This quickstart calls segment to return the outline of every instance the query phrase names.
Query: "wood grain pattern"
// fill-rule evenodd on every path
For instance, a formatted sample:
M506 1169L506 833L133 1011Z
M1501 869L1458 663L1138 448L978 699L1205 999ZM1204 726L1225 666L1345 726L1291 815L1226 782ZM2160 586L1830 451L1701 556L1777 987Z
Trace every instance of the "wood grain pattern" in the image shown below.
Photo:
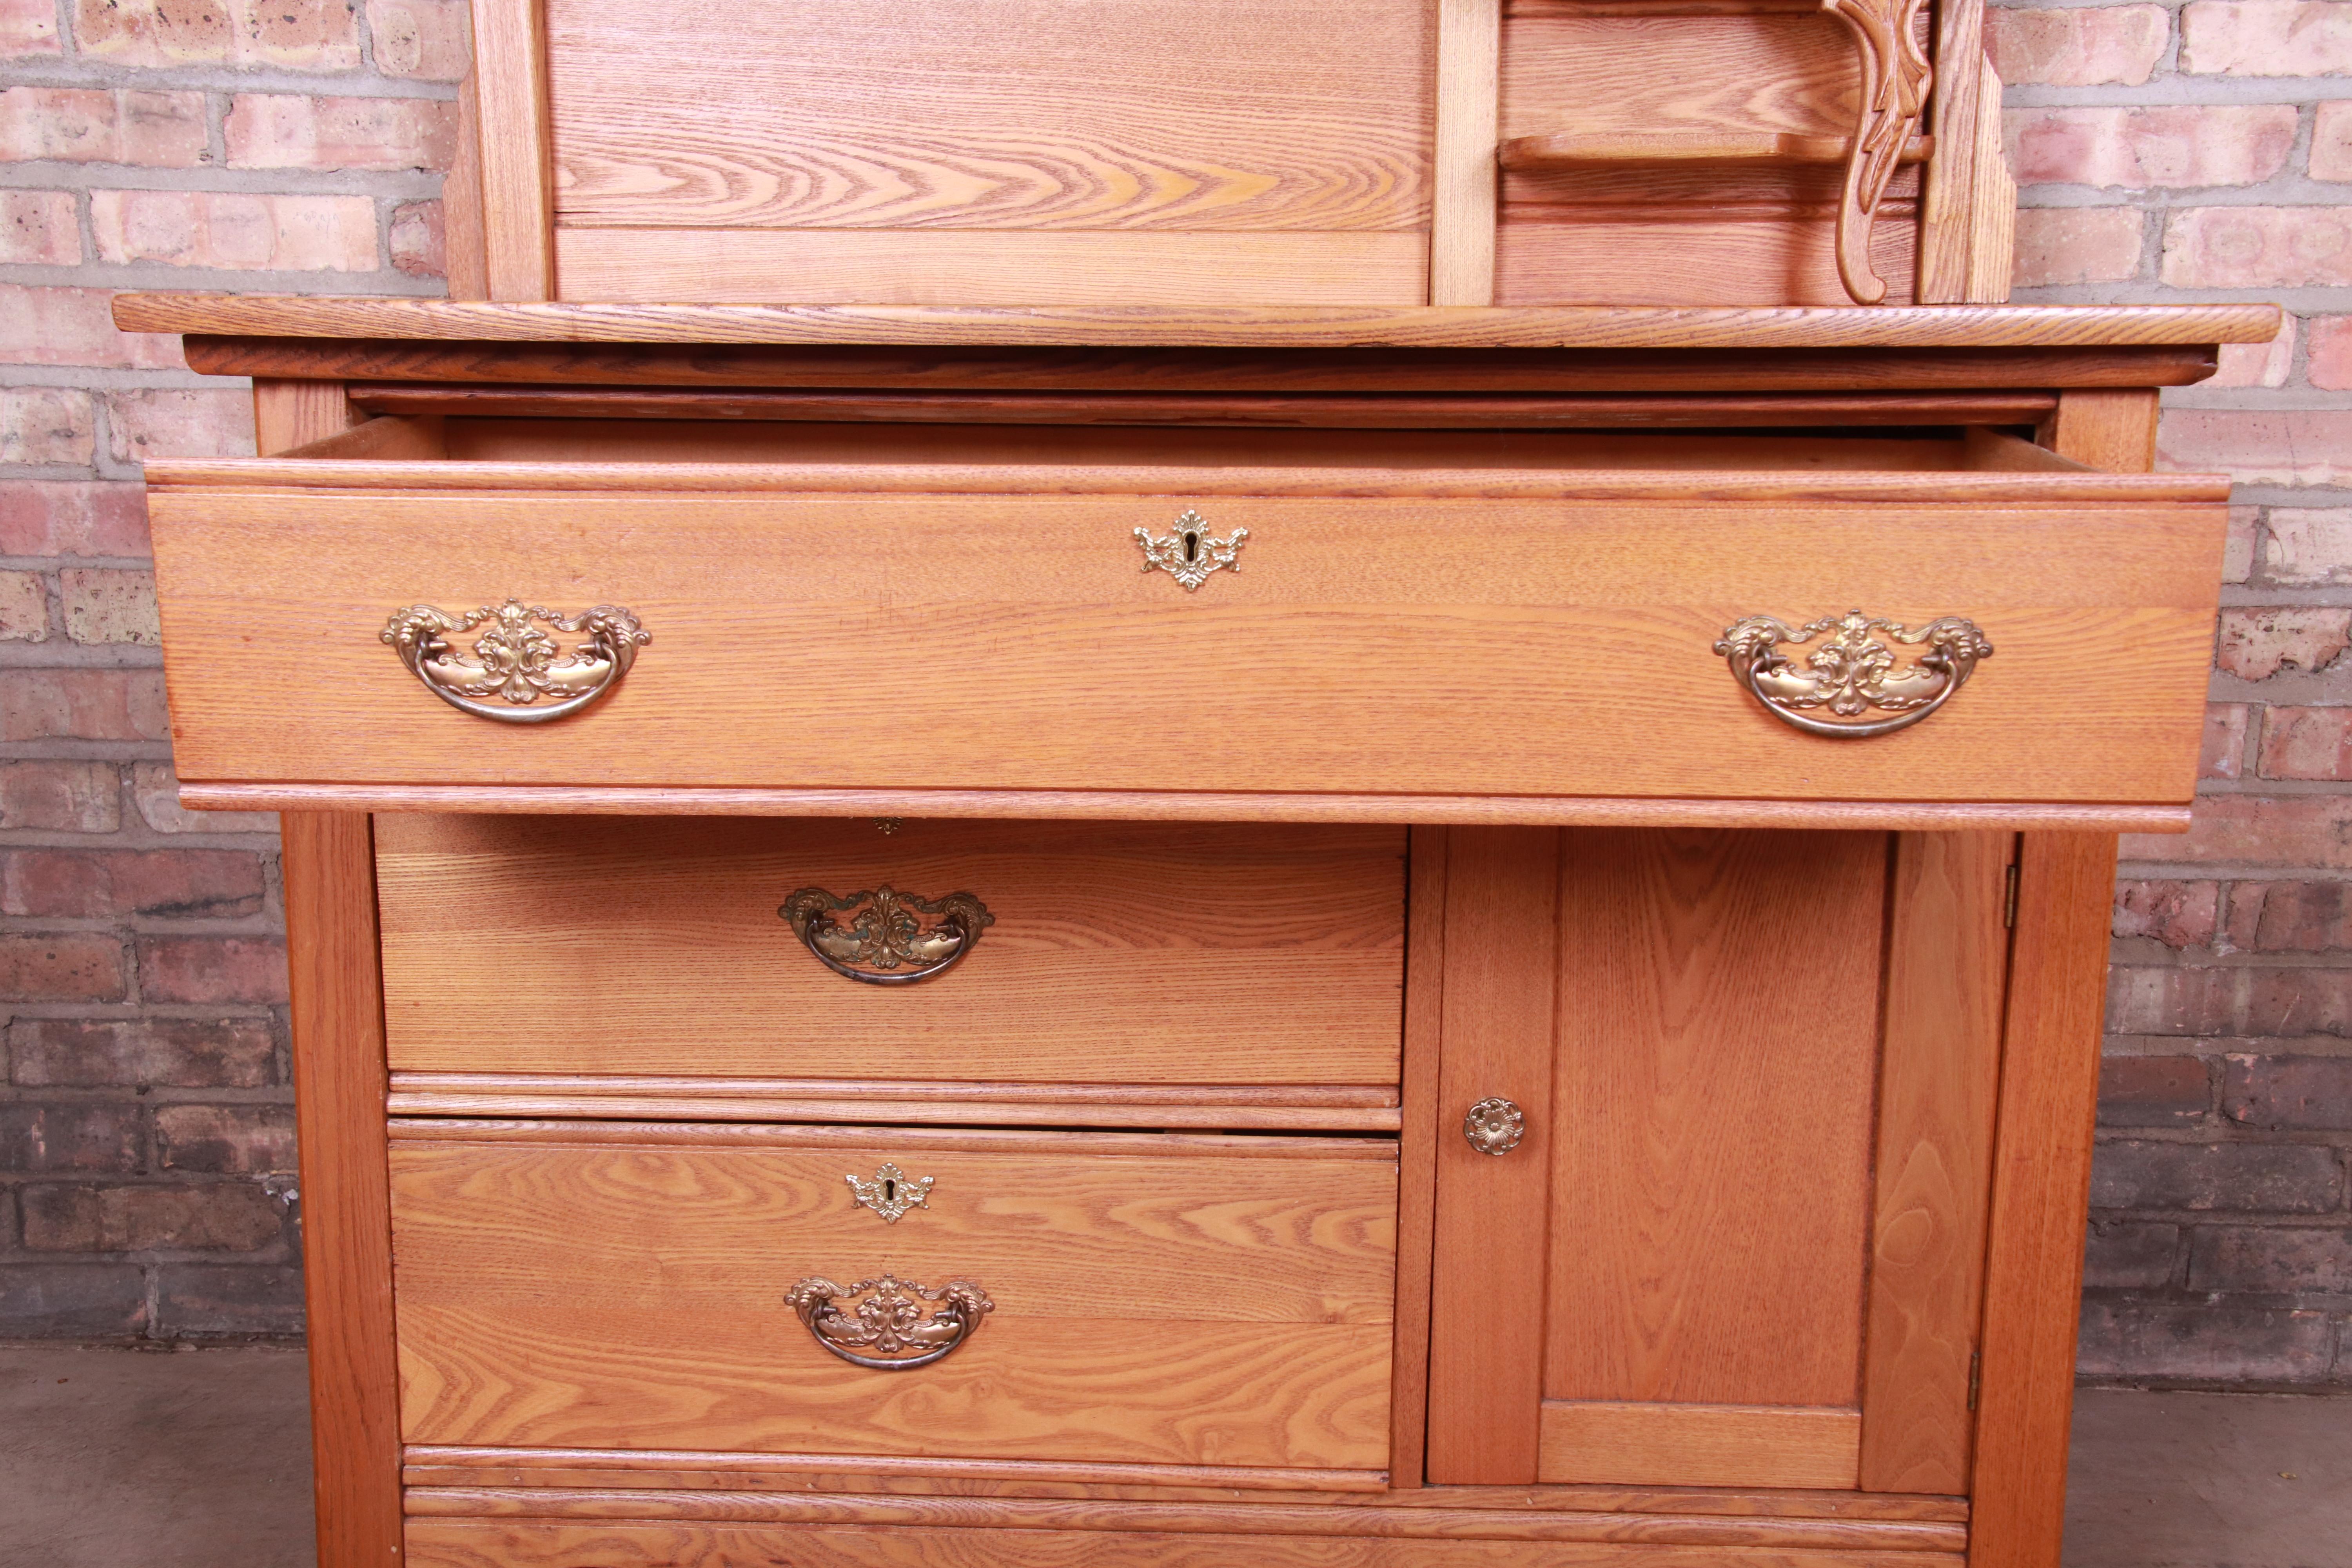
M1970 1367L1976 1339L2008 943L2002 911L2013 836L1980 834L1901 834L1895 841L1889 913L1861 1436L1860 1484L1870 1490L1960 1493L1968 1489Z
M1431 37L1422 0L1192 0L1180 7L1128 0L1043 9L1013 0L930 0L914 12L889 0L786 0L756 9L687 12L638 0L560 0L549 28L561 224L582 227L979 229L1035 228L1420 229L1428 226Z
M1404 889L1403 835L1394 828L1108 826L1076 832L1023 824L915 821L885 837L868 820L751 823L409 816L387 820L379 847L391 1061L401 1070L1095 1082L1393 1083L1397 1070ZM953 972L917 986L884 989L844 981L804 951L775 910L794 889L822 886L839 895L887 884L925 898L972 890L996 918ZM587 1037L539 1023L558 1001L598 1023ZM625 941L582 912L629 910Z
M457 100L457 145L442 189L445 262L449 299L466 300L489 300L484 204L480 107L477 75L470 71L459 86Z
M908 344L985 347L1035 346L1563 348L1657 350L2010 348L2270 342L2283 319L2274 305L1824 307L1517 309L1465 307L1158 309L1149 307L1031 309L743 305L612 305L124 292L111 305L117 327L138 331L530 342Z
M887 1132L854 1150L591 1148L401 1141L391 1157L405 1436L414 1442L542 1445L624 1440L653 1447L1369 1468L1385 1461L1394 1263L1395 1168L1392 1160L1192 1159L1179 1152L1077 1158L925 1149L911 1173L937 1179L927 1205L890 1226L855 1203L842 1174L911 1154ZM977 1279L997 1306L953 1355L914 1374L877 1373L834 1359L793 1319L782 1296L804 1275L852 1279L887 1268L914 1280Z
M739 1124L677 1121L633 1122L610 1120L474 1120L394 1117L385 1125L392 1142L508 1144L584 1150L649 1148L728 1151L769 1150L826 1151L828 1156L869 1148L880 1133L869 1127L810 1124ZM1216 1159L1396 1162L1395 1146L1391 1141L1353 1136L1269 1138L1245 1134L905 1126L889 1130L891 1146L909 1152L1023 1153L1057 1159L1088 1156L1181 1156L1191 1160Z
M793 1529L789 1537L793 1568L1962 1568L1960 1554L1856 1548L1819 1550L1603 1543L1456 1542L1013 1530L903 1529L866 1526L814 1526ZM407 1532L409 1562L417 1568L720 1568L772 1558L781 1538L773 1526L687 1523L451 1520L413 1520Z
M350 405L341 384L331 382L257 379L253 388L257 452L266 458L309 445L357 423L362 416Z
M1549 1480L1849 1489L1855 1486L1863 1415L1853 1408L1547 1400L1542 1405L1539 1479Z
M564 299L660 305L785 297L806 306L1113 307L1143 305L1205 308L1413 306L1427 298L1428 244L1420 231L1279 229L1225 233L1156 230L765 229L565 227L555 232L557 273Z
M1536 172L1572 169L1597 163L1763 163L1841 164L1851 155L1852 137L1757 130L1737 131L1656 131L1555 132L1512 138L1498 148L1498 161L1505 170ZM1925 162L1932 153L1932 138L1914 136L1899 150L1899 163Z
M2093 468L2121 473L2139 473L2154 466L2159 395L2153 389L2072 390L2061 395L2059 408L2045 428L2044 440L2054 450Z
M2000 110L2003 100L2002 82L1987 61L1979 73L1973 204L1966 300L1977 302L2000 303L2010 300L2015 256L2016 183L2006 163Z
M1983 1357L1973 1457L1972 1568L2044 1568L2061 1556L2074 1363L2115 868L2116 842L2107 836L2029 833L2023 837L2003 1045L1983 1311Z
M1409 837L1405 985L1401 1078L1398 1296L1392 1378L1391 1484L1402 1489L1423 1485L1427 1438L1429 1343L1433 1317L1435 1171L1441 1125L1440 1099L1448 835L1444 829L1416 828Z
M1859 75L1852 44L1828 16L1762 12L1660 16L1645 5L1641 15L1599 15L1587 11L1540 16L1515 10L1506 26L1503 56L1501 134L1507 139L1551 133L1763 132L1841 137L1852 134Z
M1977 118L1986 102L1978 83L1985 68L1981 0L1948 0L1935 9L1934 79L1927 119L1936 144L1922 190L1917 295L1923 302L1938 303L1971 300L1969 266L1979 221L1977 159L1982 150Z
M458 1089L399 1089L390 1096L388 1110L397 1115L543 1119L614 1117L630 1120L677 1117L737 1121L792 1121L827 1123L898 1123L953 1126L1015 1120L1033 1125L1118 1128L1214 1128L1232 1131L1397 1132L1402 1119L1397 1109L1300 1108L1263 1106L1129 1104L1043 1104L1034 1101L918 1100L899 1099L789 1097L765 1094L575 1093Z
M1546 1299L1536 1264L1548 1249L1547 1159L1556 1139L1549 1068L1557 1005L1552 971L1538 961L1553 942L1559 916L1559 835L1543 829L1459 828L1448 830L1443 961L1433 1272L1444 1293L1432 1312L1426 1475L1433 1484L1527 1484L1536 1481ZM1459 1133L1467 1108L1494 1095L1513 1100L1525 1118L1524 1142L1502 1157L1479 1153Z
M1502 0L1437 0L1437 63L1428 303L1441 307L1485 307L1494 303L1495 250L1498 174L1496 165Z
M1570 832L1566 835L1559 982L1563 998L1552 1101L1562 1110L1552 1142L1549 1299L1543 1390L1548 1400L1853 1406L1858 1389L1887 840L1879 835ZM1548 1460L1546 1479L1584 1479Z
M485 279L489 300L501 302L540 302L556 299L552 237L555 177L551 160L550 109L544 7L541 0L478 0L471 11L477 64L473 79L481 150L480 173Z
M303 1197L304 1268L319 1562L327 1568L399 1563L401 1440L386 1171L383 1040L370 819L356 814L302 813L284 816L281 827L299 1177Z
M1826 207L1769 211L1755 217L1724 216L1721 203L1675 211L1567 204L1540 207L1515 202L1506 205L1497 243L1496 302L1500 308L1638 305L1670 297L1697 306L1723 306L1759 297L1804 306L1826 306L1846 297L1837 277L1833 256L1834 211ZM1899 308L1910 302L1916 227L1903 205L1890 200L1872 235L1873 266L1888 283L1888 304Z
M1965 1533L1949 1524L1743 1519L1521 1509L1340 1507L1263 1500L1213 1502L942 1497L577 1489L552 1495L544 1488L438 1488L409 1494L412 1518L656 1519L780 1525L871 1524L919 1528L1091 1529L1110 1531L1223 1532L1276 1538L1303 1536L1758 1546L1800 1549L1958 1550Z

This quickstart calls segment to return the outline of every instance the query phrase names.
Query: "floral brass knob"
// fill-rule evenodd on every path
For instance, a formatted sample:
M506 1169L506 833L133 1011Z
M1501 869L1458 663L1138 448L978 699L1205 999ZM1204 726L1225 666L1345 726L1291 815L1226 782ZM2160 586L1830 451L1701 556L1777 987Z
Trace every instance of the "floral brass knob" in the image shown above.
M1525 1134L1525 1119L1521 1109L1512 1100L1499 1096L1484 1099L1471 1106L1464 1118L1463 1133L1472 1148L1480 1153L1496 1156L1506 1154L1519 1145Z
M898 1280L888 1274L845 1287L821 1277L805 1278L786 1292L785 1300L826 1351L856 1365L879 1371L905 1371L937 1363L965 1342L994 1304L977 1283L958 1278L937 1289ZM921 1309L926 1302L941 1303L926 1321ZM865 1297L846 1310L840 1300Z
M628 609L600 605L574 616L564 616L512 597L498 607L479 607L457 616L424 604L394 611L380 637L429 690L465 712L506 722L543 723L576 712L601 699L628 672L638 648L652 640ZM472 643L470 663L448 641L449 634L468 632L488 622L488 628ZM588 634L568 656L544 626L555 631Z
M995 919L975 895L961 890L930 901L904 894L886 886L837 898L822 888L803 888L789 895L778 911L811 952L830 970L852 980L877 985L905 985L933 978L960 963ZM919 916L937 916L936 923L925 927ZM834 917L857 910L845 924Z
M1713 651L1727 659L1733 677L1775 717L1809 734L1857 740L1888 733L1921 721L1950 699L1994 648L1972 621L1958 616L1939 617L1916 631L1856 610L1792 626L1769 616L1748 616L1727 628ZM1801 645L1821 640L1800 665L1780 645ZM1924 648L1900 668L1897 647ZM1878 719L1865 717L1874 710L1894 716ZM1821 709L1834 718L1814 716Z

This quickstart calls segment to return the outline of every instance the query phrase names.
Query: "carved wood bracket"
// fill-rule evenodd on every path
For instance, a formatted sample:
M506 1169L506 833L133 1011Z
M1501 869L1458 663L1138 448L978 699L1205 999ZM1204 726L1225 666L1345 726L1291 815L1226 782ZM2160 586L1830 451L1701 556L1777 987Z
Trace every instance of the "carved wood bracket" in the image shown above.
M1877 304L1888 290L1871 265L1870 244L1877 211L1907 144L1918 127L1935 76L1916 24L1925 0L1821 0L1822 7L1843 24L1855 41L1861 68L1860 100L1839 206L1835 239L1836 259L1842 283L1857 303Z

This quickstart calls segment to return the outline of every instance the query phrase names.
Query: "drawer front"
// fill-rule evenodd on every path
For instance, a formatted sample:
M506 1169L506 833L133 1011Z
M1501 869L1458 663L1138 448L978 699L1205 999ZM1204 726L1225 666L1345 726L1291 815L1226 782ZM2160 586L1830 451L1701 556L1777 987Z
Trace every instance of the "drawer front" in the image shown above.
M955 1135L617 1125L580 1131L423 1121L395 1123L391 1183L404 1436L410 1444L882 1456L1381 1470L1387 1461L1397 1181L1393 1142L1026 1133ZM968 1280L992 1303L950 1352L927 1365L880 1371L843 1359L787 1302L802 1281L825 1279L847 1290L884 1274L935 1291ZM887 1221L870 1185L887 1163L923 1200Z
M2225 510L2100 476L1876 474L1848 486L1792 474L1789 489L1701 471L1647 487L1548 476L1561 494L1523 500L1526 475L1498 474L1495 496L715 493L160 487L152 500L179 765L190 781L405 784L1141 791L2179 803L2191 795ZM1745 689L1717 645L1743 618L1769 615L1793 627L1853 609L1916 630L1942 616L1966 616L1994 648L1949 702L1909 727L1865 739L1806 734ZM458 613L512 596L573 616L598 604L627 606L652 639L600 701L557 723L500 723L438 700L378 637L394 610L424 603ZM1188 510L1204 521L1203 553L1247 531L1230 563L1186 587L1181 545L1152 567L1136 531L1164 542ZM1880 637L1900 675L1926 649ZM479 629L449 634L465 658Z
M870 820L383 816L376 827L388 1051L393 1068L411 1072L1013 1082L1393 1085L1399 1071L1405 834L1397 827L905 821L885 834ZM974 896L988 918L957 962L909 984L872 984L829 966L778 912L792 894L812 888L842 899L887 887L933 905L958 892ZM870 976L902 978L922 967L919 955L887 970L853 960L843 966ZM831 919L837 949L859 916L870 901ZM915 912L918 935L948 927L949 917Z

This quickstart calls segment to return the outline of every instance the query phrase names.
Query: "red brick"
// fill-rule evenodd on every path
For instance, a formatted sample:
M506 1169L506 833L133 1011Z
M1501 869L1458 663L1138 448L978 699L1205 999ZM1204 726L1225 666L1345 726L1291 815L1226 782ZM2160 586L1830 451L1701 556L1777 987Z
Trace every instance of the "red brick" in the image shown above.
M2084 1302L2077 1355L2077 1371L2083 1375L2137 1379L2175 1379L2210 1382L2316 1383L2326 1375L2330 1360L2331 1322L2326 1312L2247 1308L2200 1301L2121 1301L2093 1298Z
M283 942L258 938L193 936L148 936L138 941L138 963L142 997L149 1002L173 1002L205 1005L283 1003L288 997Z
M276 1048L270 1024L260 1018L199 1020L147 1018L131 1020L18 1019L9 1027L8 1041L12 1079L19 1086L94 1088L115 1086L253 1089L269 1086L276 1079Z
M353 70L362 65L358 37L357 6L352 0L234 0L238 24L236 41L237 58L244 62L324 71Z
M37 289L0 283L0 362L28 364L180 369L185 366L175 339L167 334L123 333L114 329L110 313L113 290L61 287Z
M2251 681L2266 679L2282 670L2315 671L2329 668L2352 644L2352 610L2329 607L2267 606L2259 608L2224 610L2221 615L2216 665L2223 671Z
M2122 1127L2188 1126L2200 1122L2211 1107L2211 1090L2204 1061L2193 1057L2110 1057L2102 1061L2098 1116L2102 1124Z
M2326 1213L2338 1206L2343 1176L2332 1150L2308 1145L2121 1141L2101 1143L2095 1153L2091 1201L2095 1208L2205 1212Z
M215 1183L194 1185L121 1184L28 1185L24 1191L24 1245L31 1251L256 1251L281 1239L284 1228L282 1211L258 1185L243 1183Z
M204 849L118 851L28 848L0 851L0 913L39 918L100 918L132 915L163 918L235 918L261 912L264 883L259 856L247 851Z
M2257 770L2263 778L2339 781L2352 779L2352 708L2270 708L2265 712Z
M2317 105L2308 173L2315 180L2336 182L2352 180L2352 100L2330 100Z
M2233 506L2229 508L2223 555L2223 581L2227 583L2244 583L2251 577L2257 546L2262 508L2251 506Z
M2181 1233L2179 1226L2147 1222L2095 1220L2090 1226L2084 1279L2086 1288L2154 1289L2170 1282Z
M295 1129L291 1109L283 1106L188 1104L160 1108L156 1113L156 1126L163 1169L253 1175L297 1169Z
M2118 884L2111 930L2117 938L2148 938L2173 949L2210 945L2215 934L2220 885L2211 881L2127 880Z
M0 682L0 741L16 742L57 739L103 741L162 741L169 738L168 719L160 671L138 669L27 668L11 671L6 682Z
M136 1264L35 1263L0 1263L0 1334L121 1339L141 1335L147 1327L145 1272Z
M203 94L192 92L146 92L125 89L13 87L0 91L0 162L45 160L124 163L160 167L194 167L204 162L208 145Z
M2188 1283L2191 1290L2270 1294L2352 1294L2352 1231L2293 1227L2200 1226L2194 1238Z
M55 387L0 387L0 463L89 465L95 457L94 413L89 394L79 390Z
M2108 1003L2109 1027L2116 1032L2158 1036L2210 1037L2258 1036L2352 1035L2352 971L2322 967L2263 968L2234 967L2118 967L2110 971Z
M0 1172L42 1173L55 1172L131 1172L140 1163L137 1108L121 1103L86 1102L54 1104L16 1101L0 1103Z
M2139 275L2145 227L2144 215L2135 207L2095 207L2091 208L2025 208L2016 213L2014 286L2024 288L2130 279Z
M47 590L43 578L35 572L0 570L0 642L14 641L34 643L46 641L48 634Z
M2352 887L2341 882L2242 881L2232 884L2225 922L2227 942L2232 950L2243 952L2316 952L2352 946L2352 910L2346 899Z
M347 0L76 0L74 28L80 52L119 65L158 67L212 62L322 71L350 71L361 67L355 9Z
M231 167L394 171L447 169L454 156L457 135L457 104L443 100L383 98L331 98L278 94L241 94L235 98L224 126Z
M26 1001L109 1002L123 1000L128 993L121 942L111 936L84 932L41 934L0 932L0 999Z
M163 1266L158 1271L157 1332L175 1338L208 1334L268 1334L292 1337L302 1332L304 1302L302 1273L299 1268L226 1264L178 1264Z
M115 765L106 762L27 760L0 762L0 829L100 834L119 831L121 823L120 779Z
M2020 110L2006 118L2013 174L2021 185L2058 183L2129 189L2206 187L2255 184L2273 176L2284 167L2297 134L2298 110L2292 104L2068 108Z
M68 568L58 573L68 637L75 643L89 646L116 645L160 647L160 629L152 572L142 570L100 568Z
M0 58L17 58L58 55L61 51L54 0L0 0Z
M2224 703L2208 705L2200 745L2200 777L2234 779L2242 773L2244 745L2250 724L2250 709L2246 704Z
M2328 390L2352 390L2352 317L2341 316L2315 317L2309 323L2309 345L2306 364L2306 375L2314 386Z
M395 268L410 276L439 278L446 276L446 242L443 205L438 201L407 203L395 209L388 234L391 258Z
M133 795L139 813L149 827L159 833L277 833L278 823L276 814L219 811L193 811L179 805L178 784L168 763L140 763L133 767Z
M470 23L467 0L368 0L368 12L377 67L385 75L396 78L456 82L463 79L470 67Z
M2231 1055L2225 1064L2223 1110L2231 1121L2268 1131L2339 1131L2352 1130L2352 1057Z
M2050 10L1989 8L1984 15L1985 37L1997 73L2004 83L2067 86L2145 83L2161 58L2169 38L2170 16L2157 5L2129 4Z
M2292 373L2297 317L2285 316L2279 334L2269 343L2235 343L2221 345L2218 373L2200 384L2213 387L2284 386Z
M2329 206L2249 206L2179 208L2168 216L2160 277L2167 285L2178 288L2242 288L2323 287L2352 285L2352 209Z
M74 198L70 193L48 191L0 191L0 263L72 265L81 261L80 238Z
M2182 10L2179 68L2185 73L2297 78L2352 73L2352 27L2347 27L2339 0L2192 0Z
M150 553L143 488L138 484L79 481L17 481L0 484L0 555L142 557Z
M2352 483L2352 409L2174 409L2167 412L2159 423L2158 466L2175 471L2225 470L2239 484L2334 487Z
M121 461L135 462L152 458L252 456L255 447L251 395L241 390L208 387L193 389L140 389L109 394L111 455Z
M236 269L372 271L379 266L374 204L362 196L262 195L210 192L100 190L90 195L92 228L101 259L118 263L151 261L174 266Z
M2166 862L2183 866L2225 864L2276 865L2352 869L2352 796L2312 795L2278 797L2246 795L2207 795L2195 799L2189 831L2184 835L2126 835L2122 841L2124 859Z
M2264 570L2273 582L2293 584L2326 584L2352 581L2352 509L2305 509L2272 508L2267 520L2267 541L2263 553Z

